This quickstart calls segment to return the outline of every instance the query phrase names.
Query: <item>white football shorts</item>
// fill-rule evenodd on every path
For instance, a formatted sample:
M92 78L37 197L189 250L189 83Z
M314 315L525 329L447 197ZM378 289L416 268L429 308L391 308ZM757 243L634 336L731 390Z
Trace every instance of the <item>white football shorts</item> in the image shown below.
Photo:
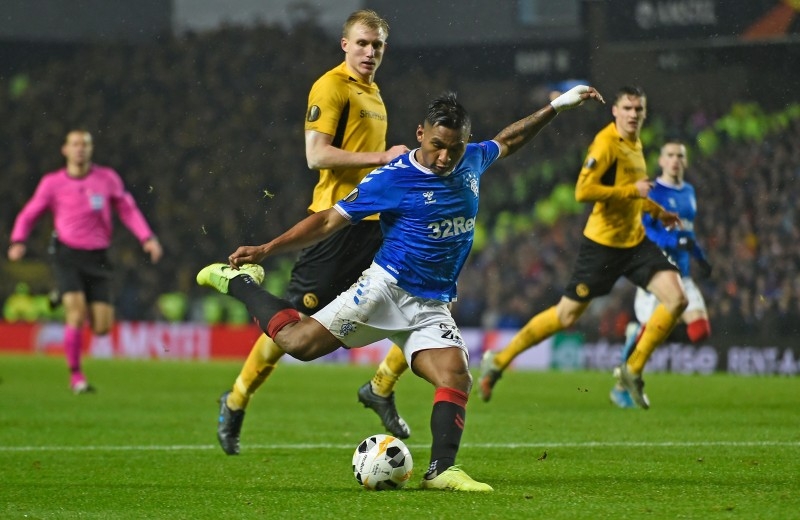
M361 347L388 338L402 349L409 365L414 354L423 349L458 347L468 356L468 351L446 302L413 296L398 286L396 278L374 262L350 288L312 316L317 321L325 327L349 348Z
M634 304L634 310L637 321L643 324L649 320L659 302L655 295L641 288L637 288ZM684 313L697 310L706 311L706 305L703 297L699 289L691 277L683 277L682 281L688 301L688 305Z

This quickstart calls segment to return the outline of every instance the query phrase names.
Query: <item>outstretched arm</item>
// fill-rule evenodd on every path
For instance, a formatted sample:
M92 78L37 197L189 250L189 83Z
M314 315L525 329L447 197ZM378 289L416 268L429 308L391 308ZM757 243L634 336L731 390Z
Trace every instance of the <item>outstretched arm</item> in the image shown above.
M267 243L257 246L241 246L229 256L229 262L232 267L237 268L246 263L259 263L269 256L277 254L299 250L319 242L347 225L350 221L339 213L334 207L323 211L311 214L278 237Z
M523 119L511 124L500 132L494 139L494 140L500 144L500 152L499 157L505 157L514 153L528 142L543 128L554 119L557 113L550 104Z
M315 170L341 168L362 168L383 166L396 157L410 150L404 145L396 145L385 151L355 152L344 150L333 145L333 136L322 132L307 130L305 134L305 143L307 163L309 168Z
M499 157L505 157L514 153L527 143L543 128L554 119L556 115L562 111L579 106L588 99L594 99L600 102L605 103L600 93L591 87L581 85L573 88L558 97L549 104L529 116L510 125L504 129L493 139L500 144L500 152Z

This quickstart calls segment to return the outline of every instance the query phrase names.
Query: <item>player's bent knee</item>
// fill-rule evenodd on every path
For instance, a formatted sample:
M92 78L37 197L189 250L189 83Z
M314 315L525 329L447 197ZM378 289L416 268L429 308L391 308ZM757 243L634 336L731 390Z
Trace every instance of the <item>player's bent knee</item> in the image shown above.
M316 359L320 356L314 354L312 350L308 348L302 347L286 347L284 349L286 353L292 357L300 361L307 362Z
M463 371L459 370L448 372L442 376L442 386L454 388L464 392L469 393L471 389L473 380L471 374L468 369Z
M559 322L563 328L569 328L577 322L579 315L572 313L566 313L559 316Z
M472 376L470 372L466 356L462 350L453 347L440 349L434 348L417 351L412 358L410 367L414 373L438 388L443 387L454 388L468 393L472 384Z
M568 328L575 324L588 306L588 302L580 302L563 297L556 306L556 310L558 321L558 323L562 329Z
M335 337L313 320L303 320L305 321L291 324L285 327L275 336L274 341L284 352L301 361L310 361L316 359L336 350L341 344Z
M315 349L313 344L305 343L292 338L291 334L285 330L275 338L278 345L285 353L301 361L310 361L320 356L315 355Z
M676 316L680 315L684 312L688 305L688 300L685 293L681 292L681 293L670 299L663 302L665 307L670 311L670 313Z
M459 381L459 385L454 387L464 392L469 395L471 391L472 387L473 379L470 373L468 371L465 377Z

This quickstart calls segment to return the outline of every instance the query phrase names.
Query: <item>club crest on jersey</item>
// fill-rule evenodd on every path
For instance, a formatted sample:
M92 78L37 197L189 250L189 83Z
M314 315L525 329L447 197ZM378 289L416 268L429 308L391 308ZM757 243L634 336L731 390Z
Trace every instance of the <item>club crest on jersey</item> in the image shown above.
M472 177L469 181L469 186L475 197L479 197L479 192L478 183L476 178Z
M434 197L434 192L432 191L427 191L422 194L425 201L424 204L427 205L432 204L436 202L436 200Z
M345 321L341 326L339 332L340 337L345 337L350 334L356 331L357 327L355 323L349 321Z
M311 309L316 308L319 304L319 300L315 293L306 293L303 297L303 303L306 308Z
M578 297L584 298L588 297L590 292L589 288L586 284L582 283L579 283L576 287L576 293Z

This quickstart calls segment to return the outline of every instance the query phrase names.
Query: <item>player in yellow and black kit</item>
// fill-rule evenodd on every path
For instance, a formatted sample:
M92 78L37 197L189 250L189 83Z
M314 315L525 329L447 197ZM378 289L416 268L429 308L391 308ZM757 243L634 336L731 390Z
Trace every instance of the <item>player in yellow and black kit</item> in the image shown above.
M405 145L398 145L386 150L387 113L374 77L382 61L389 29L387 22L372 10L360 10L351 14L343 25L341 47L345 54L345 61L319 78L310 89L305 124L305 150L309 168L319 171L319 181L315 187L308 211L312 213L328 209L351 192L367 173L409 150ZM370 264L382 241L382 233L376 215L341 231L321 242L302 251L294 266L285 296L298 311L309 315L328 304L333 298L350 287ZM254 345L231 390L221 396L217 432L221 447L229 455L238 455L240 434L246 408L251 397L271 373L284 352L266 335L262 335ZM376 397L376 403L393 414L396 428L408 428L396 412L393 399Z
M591 145L576 185L575 198L580 202L594 202L593 210L587 221L577 259L564 295L557 304L533 317L501 352L487 351L482 359L479 391L483 400L488 401L500 376L516 356L576 322L594 298L608 294L621 275L656 295L660 302L630 358L615 369L615 375L640 407L647 409L650 403L643 391L642 370L651 353L670 333L688 304L678 270L646 235L641 217L645 211L668 227L679 225L679 217L647 198L652 185L646 174L646 165L639 136L646 114L646 96L638 87L623 87L618 91L612 111L615 120L598 133Z

